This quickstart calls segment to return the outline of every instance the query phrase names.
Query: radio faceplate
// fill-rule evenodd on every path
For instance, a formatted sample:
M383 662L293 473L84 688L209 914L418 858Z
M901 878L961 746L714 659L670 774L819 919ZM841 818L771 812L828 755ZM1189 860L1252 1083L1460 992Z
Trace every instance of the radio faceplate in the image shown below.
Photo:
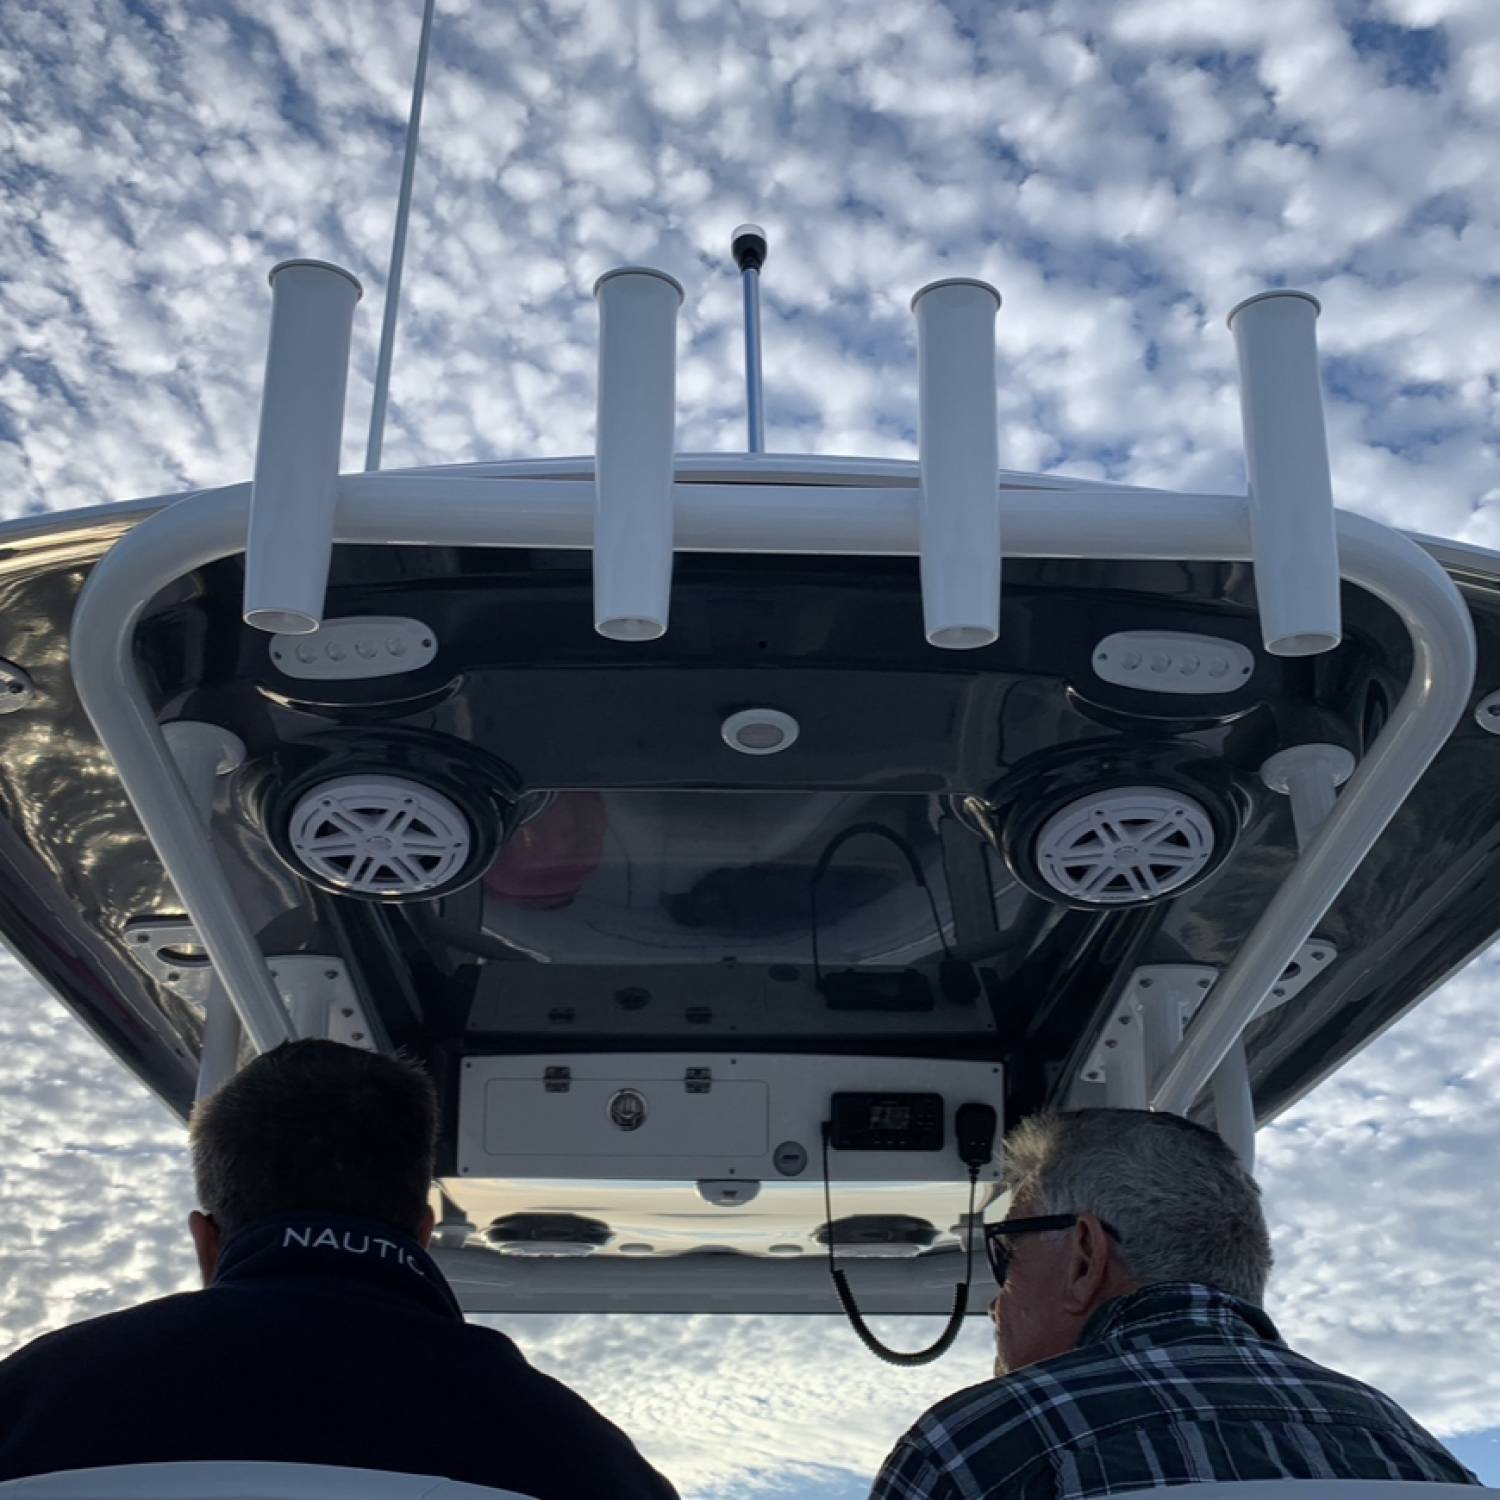
M839 1151L940 1151L945 1143L944 1098L938 1093L852 1092L833 1094L830 1145Z

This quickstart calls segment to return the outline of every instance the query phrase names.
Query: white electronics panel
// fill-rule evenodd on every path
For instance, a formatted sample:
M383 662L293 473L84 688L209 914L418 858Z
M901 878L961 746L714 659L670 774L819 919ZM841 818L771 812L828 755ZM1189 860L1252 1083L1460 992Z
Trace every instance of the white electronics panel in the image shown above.
M938 1095L943 1144L937 1149L831 1149L830 1171L835 1181L968 1181L954 1135L954 1113L965 1103L989 1104L1001 1115L1003 1078L999 1064L972 1061L751 1053L615 1054L513 1056L467 1059L460 1074L457 1173L474 1178L553 1178L683 1182L731 1178L768 1182L821 1180L821 1122L832 1119L833 1094ZM995 1164L981 1171L981 1180L995 1180Z

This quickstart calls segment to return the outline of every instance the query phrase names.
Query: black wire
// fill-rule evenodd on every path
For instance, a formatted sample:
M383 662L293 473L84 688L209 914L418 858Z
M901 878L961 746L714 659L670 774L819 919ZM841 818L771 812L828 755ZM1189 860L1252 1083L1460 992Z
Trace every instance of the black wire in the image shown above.
M965 1280L955 1288L954 1305L947 1324L937 1340L926 1349L913 1352L896 1351L883 1344L865 1322L857 1306L845 1273L836 1267L829 1164L830 1123L822 1123L822 1163L829 1267L839 1299L855 1333L870 1352L887 1363L903 1367L915 1367L931 1363L947 1352L958 1336L966 1313L972 1276L975 1233L974 1214L978 1173L978 1167L969 1166L969 1196L966 1222L967 1240Z
M830 841L819 858L810 880L810 931L815 984L821 988L822 974L820 961L817 907L817 889L831 862L834 854L845 842L859 834L865 833L885 839L896 846L905 857L915 882L927 895L935 929L946 958L952 954L933 892L914 848L906 838L880 823L867 821L855 824L843 830Z

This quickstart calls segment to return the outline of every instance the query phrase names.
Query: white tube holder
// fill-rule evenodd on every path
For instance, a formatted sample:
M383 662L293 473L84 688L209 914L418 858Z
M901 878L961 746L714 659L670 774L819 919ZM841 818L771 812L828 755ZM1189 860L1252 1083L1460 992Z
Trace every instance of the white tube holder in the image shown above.
M642 267L624 267L602 275L593 287L600 311L593 559L595 629L601 636L622 641L654 640L664 634L668 624L674 540L675 381L677 313L684 297L682 285L665 273Z
M1000 293L983 281L957 278L933 282L919 290L911 300L918 331L920 504L919 535L921 584L926 640L935 647L974 650L998 639L1001 560L997 403L995 365L995 318L1001 303Z
M270 272L273 306L256 452L246 558L243 615L246 624L270 633L307 634L319 628L324 611L335 511L353 312L363 290L355 277L338 267L309 259L278 263Z
M1255 585L1265 651L1276 656L1306 656L1334 649L1341 640L1340 577L1332 490L1314 328L1321 307L1314 297L1299 291L1268 291L1242 301L1228 314L1238 356L1242 421L1250 500Z

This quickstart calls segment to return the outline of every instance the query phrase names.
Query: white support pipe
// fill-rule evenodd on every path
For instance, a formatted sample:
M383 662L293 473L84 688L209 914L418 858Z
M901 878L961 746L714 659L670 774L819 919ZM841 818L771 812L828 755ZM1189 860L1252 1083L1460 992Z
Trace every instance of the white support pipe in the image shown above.
M293 260L280 263L270 272L273 300L270 338L264 379L247 546L243 616L246 623L269 633L307 634L317 630L323 617L330 558L354 306L363 290L351 273L321 261Z
M1410 635L1413 667L1401 697L1324 825L1261 915L1233 962L1217 982L1151 1095L1153 1108L1184 1113L1466 712L1476 670L1474 631L1464 600L1441 567L1413 540L1362 515L1338 513L1339 551L1345 578L1390 606ZM79 696L117 773L253 1039L264 1049L289 1036L289 1023L261 953L197 818L151 708L134 655L134 633L147 601L182 575L243 550L251 487L244 484L184 496L134 524L90 572L74 616L69 658ZM824 483L767 482L765 458L712 457L714 480L674 485L675 544L683 550L912 556L917 550L917 504L910 484L893 484L899 465L819 466ZM593 534L593 485L554 478L499 477L460 470L344 476L334 536L349 544L589 548ZM1003 494L1007 549L1012 556L1243 562L1252 555L1244 497L1088 488L1070 490L1040 484Z
M1255 1143L1256 1121L1244 1040L1242 1036L1237 1038L1214 1072L1212 1082L1216 1129L1220 1135L1235 1152L1246 1172L1253 1173L1255 1162Z
M218 778L238 768L245 761L245 746L238 736L217 725L193 721L177 721L163 726L163 735L188 792L206 828L211 821ZM209 1096L236 1071L243 1034L241 1020L216 972L211 975L204 999L204 1029L195 1092L195 1103Z
M1181 1043L1184 1031L1182 998L1174 988L1159 986L1139 997L1147 1077L1154 1078L1167 1065Z
M600 312L593 565L595 628L604 637L625 641L652 640L664 634L668 624L674 541L674 503L676 322L684 291L675 279L657 270L627 266L600 277L594 289Z
M1290 797L1298 853L1305 851L1336 805L1338 787L1345 783L1355 768L1355 759L1348 750L1333 744L1294 745L1270 757L1259 771L1266 786ZM1246 1170L1253 1172L1256 1118L1243 1031L1213 1073L1212 1087L1218 1131L1235 1150ZM1273 980L1255 1013L1263 1013L1272 997Z
M198 812L206 827L211 821L219 778L236 770L244 761L246 751L242 740L230 730L210 723L194 721L175 721L162 726L163 736Z
M1271 756L1260 769L1260 777L1268 787L1290 798L1296 840L1299 849L1304 851L1335 806L1339 788L1348 780L1355 767L1355 757L1345 748L1332 744L1303 744L1289 747Z
M204 996L205 1022L195 1092L195 1103L211 1095L236 1072L244 1033L240 1018L223 984L215 973Z
M998 638L1001 561L997 398L995 368L995 322L1001 295L985 282L950 278L924 286L911 300L918 329L920 506L920 569L926 639L935 647L969 649L990 645Z
M294 992L290 1008L294 1030L299 1038L327 1038L329 1030L329 1002L327 996L307 986L303 986Z
M1106 1102L1109 1108L1145 1110L1147 1106L1149 1081L1146 1068L1145 1034L1138 1009L1132 1024L1123 1027L1111 1026L1109 1040L1112 1044L1105 1066Z
M1276 290L1254 296L1237 305L1228 316L1238 356L1242 421L1251 506L1255 585L1264 647L1272 655L1303 656L1331 650L1341 641L1340 578L1332 492L1314 326L1321 307L1308 293Z

